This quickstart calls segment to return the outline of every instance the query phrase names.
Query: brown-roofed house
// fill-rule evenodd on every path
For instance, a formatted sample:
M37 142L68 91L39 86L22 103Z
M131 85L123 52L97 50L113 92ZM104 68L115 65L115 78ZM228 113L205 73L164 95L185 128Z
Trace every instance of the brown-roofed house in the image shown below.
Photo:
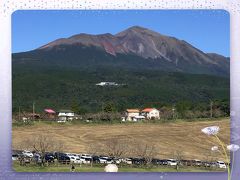
M140 115L140 110L138 109L127 109L126 112L126 120L129 121L134 121L135 117Z
M145 116L147 119L160 119L160 114L159 110L158 110L155 108L146 108L141 111L141 115Z

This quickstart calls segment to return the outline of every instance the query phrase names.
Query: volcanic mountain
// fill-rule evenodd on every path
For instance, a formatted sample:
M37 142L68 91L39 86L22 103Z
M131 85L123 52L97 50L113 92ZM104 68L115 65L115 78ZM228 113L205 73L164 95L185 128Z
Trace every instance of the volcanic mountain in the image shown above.
M230 65L229 58L227 58L217 54L209 54L201 51L185 41L177 39L173 37L166 36L143 27L134 26L117 34L113 35L109 33L97 35L84 34L80 34L65 38L58 39L32 51L21 53L13 54L13 63L19 64L39 63L39 64L63 66L86 67L100 66L109 67L109 66L140 69L157 69L165 71L171 71L201 74L210 74L224 76L228 76L229 74Z
M173 37L169 37L145 28L135 26L114 35L110 34L91 35L89 34L80 34L67 38L59 39L49 43L37 49L31 51L13 54L12 71L13 83L13 111L18 113L19 107L31 111L32 102L36 103L36 110L40 112L47 107L58 109L74 107L78 106L86 110L86 112L97 112L102 111L103 104L113 103L117 111L121 112L130 107L140 108L149 107L161 107L159 103L171 106L174 104L186 102L194 105L204 103L201 107L209 107L209 99L227 103L229 100L229 69L230 62L228 58L213 53L209 54L205 53L186 42ZM109 87L100 87L95 85L101 82L115 82L119 84L125 84L125 86Z

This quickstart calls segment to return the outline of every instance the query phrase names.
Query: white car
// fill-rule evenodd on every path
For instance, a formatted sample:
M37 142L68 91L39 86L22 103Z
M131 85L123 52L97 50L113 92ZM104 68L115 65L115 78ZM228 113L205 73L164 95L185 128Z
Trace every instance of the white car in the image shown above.
M120 164L122 161L122 159L115 158L114 160L113 158L113 162L116 164Z
M16 154L12 154L12 160L14 161L18 160L18 155Z
M75 159L74 163L77 164L81 164L82 163L79 157L75 158Z
M113 159L109 158L107 160L107 164L113 164L114 163Z
M217 161L217 166L220 168L226 169L227 168L226 164L222 161Z
M175 159L168 159L167 161L168 165L172 166L176 166L177 164L177 160Z
M90 164L91 162L91 158L80 157L80 160L82 164Z
M127 164L132 164L132 159L128 158L127 158L122 161L123 162Z
M76 164L81 164L82 163L80 158L79 157L71 156L67 156L70 158L70 162Z
M100 163L102 164L107 163L108 157L100 157L99 160Z
M25 150L21 153L24 155L24 156L32 158L33 157L33 153L31 151Z
M201 166L202 164L201 160L196 159L195 158L194 163L196 166Z

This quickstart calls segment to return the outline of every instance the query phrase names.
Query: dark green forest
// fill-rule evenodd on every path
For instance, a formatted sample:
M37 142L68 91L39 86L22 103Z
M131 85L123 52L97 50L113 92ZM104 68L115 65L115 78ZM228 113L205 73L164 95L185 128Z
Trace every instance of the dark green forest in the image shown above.
M36 112L42 112L44 108L52 108L57 110L62 109L69 109L73 108L78 109L79 113L93 112L102 111L104 107L110 104L114 107L113 109L118 112L124 111L127 108L136 108L153 107L160 108L164 106L171 106L175 105L179 110L196 109L203 110L209 108L209 102L212 101L229 106L229 78L206 75L187 74L172 72L150 71L132 71L121 69L100 69L84 71L85 70L75 70L64 68L51 68L42 70L30 68L23 71L14 71L13 76L13 111L17 113L19 105L24 111L31 111L33 101L36 107ZM120 84L126 84L122 86L96 86L95 84L104 81L113 81Z

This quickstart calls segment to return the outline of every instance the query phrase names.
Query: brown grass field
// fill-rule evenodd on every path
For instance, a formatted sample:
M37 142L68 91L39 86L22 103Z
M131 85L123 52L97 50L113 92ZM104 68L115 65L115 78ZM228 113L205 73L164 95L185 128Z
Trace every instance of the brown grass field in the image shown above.
M213 156L219 160L222 160L220 153L216 153L212 154L211 149L212 146L216 145L215 140L210 136L205 135L201 131L202 128L215 125L220 126L219 138L228 144L230 140L230 120L227 118L222 119L209 121L187 122L182 121L170 123L135 123L100 125L102 124L56 124L58 123L51 124L40 122L30 126L13 127L12 136L13 149L19 149L23 141L40 134L48 135L50 139L52 137L58 140L61 140L64 144L65 152L86 153L90 144L106 141L112 138L127 139L138 140L154 143L158 151L157 158L174 158L174 152L179 151L181 152L183 159L192 159L209 160L209 158Z

